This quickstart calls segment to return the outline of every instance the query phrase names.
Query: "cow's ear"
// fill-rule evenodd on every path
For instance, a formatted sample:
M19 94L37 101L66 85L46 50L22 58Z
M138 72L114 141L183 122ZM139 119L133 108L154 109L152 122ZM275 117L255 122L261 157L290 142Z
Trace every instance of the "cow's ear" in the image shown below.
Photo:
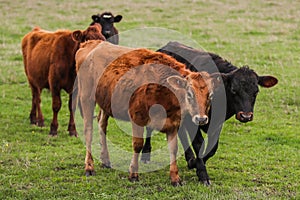
M259 76L258 79L258 84L263 87L269 88L272 87L278 83L278 82L277 78L276 78L272 76Z
M92 18L94 22L99 22L99 16L97 15L92 15L92 17L90 18Z
M167 81L170 85L172 87L175 89L181 89L186 88L187 84L187 81L183 78L179 76L174 75L169 77L168 76Z
M217 88L221 85L223 84L223 76L226 76L226 74L224 74L216 72L217 73L214 73L210 74L210 76L212 79L213 88Z
M82 31L78 30L73 32L72 33L72 38L74 41L81 42L83 37L83 35Z
M121 21L122 19L122 15L118 15L114 17L114 23L117 23Z

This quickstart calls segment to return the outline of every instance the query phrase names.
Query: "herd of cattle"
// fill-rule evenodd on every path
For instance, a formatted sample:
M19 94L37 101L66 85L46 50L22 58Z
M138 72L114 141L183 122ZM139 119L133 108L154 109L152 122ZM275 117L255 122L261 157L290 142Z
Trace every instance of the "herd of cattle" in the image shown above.
M57 135L58 123L57 118L61 105L60 90L65 90L69 95L69 105L70 116L68 128L70 136L78 136L75 125L73 109L77 104L83 118L86 147L85 170L87 176L95 174L91 146L95 104L100 106L99 122L101 149L101 160L104 167L111 167L106 138L106 133L109 117L130 121L132 125L132 143L134 152L129 169L129 181L138 181L138 157L142 151L141 161L150 162L151 144L151 133L154 128L166 134L170 155L170 176L172 185L176 186L181 184L175 157L178 149L177 140L178 135L185 150L185 157L189 168L196 168L196 173L200 181L206 185L210 183L205 164L208 159L214 155L218 147L218 140L224 121L235 115L240 122L247 122L252 121L254 103L259 90L258 85L268 88L277 84L277 79L272 76L260 76L252 70L246 66L239 68L233 65L216 54L195 49L176 42L170 42L155 52L151 50L140 48L136 49L118 45L119 39L117 30L113 25L123 19L121 15L115 16L108 12L91 16L93 21L87 29L74 31L62 30L54 32L43 30L37 27L23 37L22 44L22 49L25 71L32 93L32 106L30 114L30 123L39 126L44 126L44 119L40 106L42 89L47 88L52 92L52 103L53 117L50 127L50 135ZM202 153L204 140L201 130L208 134L208 149L206 153ZM213 112L221 106L225 113L217 115L216 119L212 119ZM143 137L144 127L148 130L145 145ZM163 114L159 110L152 109L159 104L164 110ZM190 136L191 144L187 141ZM211 65L215 66L214 70Z

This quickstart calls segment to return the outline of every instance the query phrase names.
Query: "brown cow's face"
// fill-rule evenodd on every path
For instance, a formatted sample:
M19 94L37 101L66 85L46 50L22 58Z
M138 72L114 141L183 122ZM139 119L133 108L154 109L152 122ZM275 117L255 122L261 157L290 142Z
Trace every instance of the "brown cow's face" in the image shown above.
M184 114L189 113L191 116L194 123L198 125L204 125L208 123L208 113L210 106L213 93L213 89L212 88L214 79L205 72L201 73L193 72L187 76L186 79L176 76L172 76L167 79L169 83L176 91L177 95L179 94L181 98L180 102L182 107L184 107Z
M86 30L82 31L78 30L73 32L72 35L73 40L74 40L81 43L90 40L101 40L105 41L106 40L104 36L102 35L101 30L101 25L97 24L96 24L89 26Z

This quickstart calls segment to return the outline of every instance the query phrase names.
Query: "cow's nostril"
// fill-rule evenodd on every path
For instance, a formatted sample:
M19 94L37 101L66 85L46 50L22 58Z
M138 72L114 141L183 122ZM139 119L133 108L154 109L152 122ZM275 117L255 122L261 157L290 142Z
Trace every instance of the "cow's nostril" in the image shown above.
M253 119L253 113L251 112L239 112L237 116L237 119L242 122L246 122L254 120Z
M204 125L208 123L208 118L205 114L205 116L195 115L193 118L193 122L198 125Z

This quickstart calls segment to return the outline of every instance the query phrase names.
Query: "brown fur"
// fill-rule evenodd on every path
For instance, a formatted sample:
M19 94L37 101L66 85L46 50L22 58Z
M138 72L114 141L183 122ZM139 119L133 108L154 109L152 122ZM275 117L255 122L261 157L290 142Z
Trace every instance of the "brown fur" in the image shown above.
M155 52L145 49L138 49L129 52L121 56L110 64L104 71L98 82L96 93L96 103L100 106L101 110L100 124L102 137L105 137L106 133L107 120L109 116L132 122L133 132L133 145L134 153L130 167L130 174L129 179L132 181L138 180L138 156L143 146L143 126L149 126L167 134L168 141L170 149L171 162L170 171L171 181L174 186L180 184L180 180L176 163L177 143L177 133L182 117L188 113L192 116L206 116L209 104L208 96L212 89L212 78L206 73L201 73L191 72L185 69L185 66L171 57L161 53ZM185 86L176 88L167 79L173 76L181 76ZM161 116L161 113L154 113L150 118L150 108L156 104L160 105L165 109L166 116ZM188 88L192 88L196 101L186 106L186 99ZM108 152L105 152L106 159L110 165ZM160 123L164 120L164 124ZM108 148L104 146L101 148Z
M52 94L52 98L53 120L52 119L50 134L52 135L56 135L58 126L57 117L58 112L61 106L60 91L62 88L70 95L69 104L70 116L69 129L70 135L77 135L71 107L72 103L72 92L74 81L76 76L75 65L75 54L79 47L79 44L87 40L92 40L96 39L105 40L104 36L101 33L101 26L97 24L98 25L89 26L86 30L82 31L76 30L78 31L60 30L55 32L51 32L43 30L36 26L32 31L25 35L22 41L22 49L25 72L32 91L32 107L30 115L31 123L40 126L44 126L44 119L40 107L40 96L42 89L49 88Z

